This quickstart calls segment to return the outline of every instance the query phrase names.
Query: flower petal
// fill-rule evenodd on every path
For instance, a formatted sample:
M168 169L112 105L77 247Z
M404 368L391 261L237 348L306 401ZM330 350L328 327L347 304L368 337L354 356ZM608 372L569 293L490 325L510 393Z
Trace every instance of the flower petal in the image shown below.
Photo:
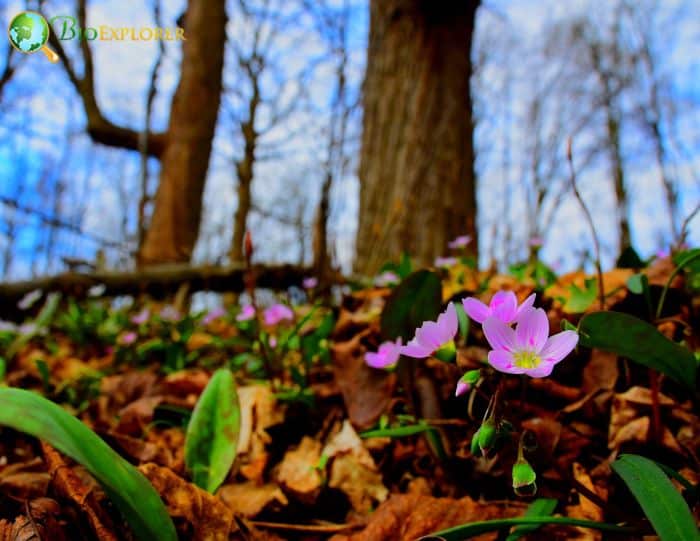
M525 370L524 373L531 377L535 378L539 378L546 377L550 375L556 363L552 362L548 362L543 359L538 366L532 369Z
M471 319L479 323L483 323L491 314L491 309L483 303L475 298L464 298L462 302L465 312Z
M420 328L416 330L415 339L419 344L425 348L427 348L432 352L439 348L442 343L442 334L438 323L431 321L427 321Z
M493 315L505 323L509 324L513 322L515 319L517 311L517 298L514 292L510 291L498 291L493 297L490 303L490 307Z
M400 350L400 354L415 358L423 358L431 356L432 351L420 343L415 338L410 341L404 346Z
M536 293L532 293L531 295L526 298L523 302L517 309L516 316L517 321L521 316L532 308L536 299Z
M522 374L526 370L515 365L512 354L503 350L495 350L488 353L488 361L491 366L497 370L505 373L516 374Z
M560 361L565 357L574 349L578 342L579 338L578 334L572 330L567 330L554 335L549 338L539 354L543 361L548 361L554 363L556 363Z
M516 342L518 347L532 351L539 352L544 346L547 340L549 333L549 322L546 314L542 308L532 309L525 312L520 318L516 327Z
M454 339L458 329L458 320L455 306L451 301L445 310L438 318L437 324L440 332L440 346L447 342Z
M483 324L483 331L489 343L494 350L503 350L509 352L515 351L516 346L516 338L515 331L506 324L497 318L493 317L489 317Z

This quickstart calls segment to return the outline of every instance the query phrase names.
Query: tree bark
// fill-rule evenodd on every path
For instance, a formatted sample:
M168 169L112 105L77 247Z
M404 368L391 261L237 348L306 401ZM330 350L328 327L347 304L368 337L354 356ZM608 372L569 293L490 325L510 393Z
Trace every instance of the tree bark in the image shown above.
M150 264L188 261L192 254L199 230L202 206L202 198L221 97L226 21L224 2L217 0L190 0L185 18L185 30L187 38L183 43L183 54L180 80L172 102L166 145L162 158L160 179L152 220L139 256L139 264Z
M427 0L371 0L370 5L370 34L364 95L364 125L360 163L360 209L355 268L361 274L374 274L386 260L397 260L402 252L407 252L420 264L430 264L435 257L444 253L448 241L457 235L468 234L472 236L471 250L476 253L477 247L475 178L472 103L470 85L472 66L470 55L478 0L455 2L431 2Z

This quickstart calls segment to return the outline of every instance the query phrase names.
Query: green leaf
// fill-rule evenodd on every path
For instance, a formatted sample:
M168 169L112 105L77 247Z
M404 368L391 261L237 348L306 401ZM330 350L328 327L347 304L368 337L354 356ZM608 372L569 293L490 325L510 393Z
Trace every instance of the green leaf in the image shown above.
M598 290L596 278L589 278L585 280L583 289L579 288L576 284L571 284L569 287L570 294L563 308L564 312L569 313L581 313L587 310L592 305L596 298Z
M632 528L612 524L565 517L550 517L542 516L536 517L522 517L475 522L454 527L430 534L427 538L441 538L445 541L462 541L481 534L521 525L537 525L556 524L583 527L604 531L623 533L635 532Z
M695 388L697 365L693 353L686 348L668 339L653 326L633 316L623 313L607 311L587 314L581 320L579 326L580 344L590 348L597 348L624 356L640 364L657 370L667 375L674 380L692 389Z
M7 359L11 359L33 338L50 324L59 306L61 298L61 293L50 293L47 297L44 305L34 321L34 326L31 331L21 334L11 343L6 352Z
M231 370L221 369L215 372L200 397L194 409L187 429L185 443L185 463L192 476L194 484L212 493L218 488L225 479L235 459L241 422L239 402Z
M143 541L161 540L166 541L177 541L177 535L171 519L157 492L143 475L114 451L85 425L52 402L32 392L13 388L0 389L0 424L42 439L84 466L99 482L112 501L130 525L137 538Z
M420 270L410 275L405 279L393 291L387 302L381 315L381 328L383 337L388 340L393 340L400 336L404 339L404 343L414 337L415 330L425 321L435 320L441 311L442 301L442 286L440 276L436 273L426 270Z
M620 456L610 467L621 477L639 503L647 517L662 541L691 541L700 539L700 535L692 515L686 503L665 474L653 461L638 455L625 454Z
M550 516L556 507L557 505L557 500L548 498L538 498L529 505L524 516L527 517L541 517ZM522 525L513 529L513 530L506 539L506 541L516 541L521 537L538 529L539 529L539 525Z

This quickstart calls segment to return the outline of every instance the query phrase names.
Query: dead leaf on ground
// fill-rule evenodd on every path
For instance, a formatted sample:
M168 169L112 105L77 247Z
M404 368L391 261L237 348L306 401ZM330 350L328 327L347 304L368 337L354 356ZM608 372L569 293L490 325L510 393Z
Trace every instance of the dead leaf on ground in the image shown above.
M305 436L297 448L286 453L279 467L277 481L284 490L306 505L313 505L321 489L322 479L317 467L321 456L321 443L313 438Z
M436 498L419 494L401 495L395 494L377 508L371 517L365 529L355 534L333 536L330 541L414 541L418 538L437 531L469 522L517 516L523 513L526 505L518 502L500 503L485 503L477 502L467 497L461 499L443 498ZM482 540L495 538L495 533L475 538Z
M264 509L271 508L278 509L288 504L288 499L279 487L275 484L270 483L261 485L251 481L243 483L228 484L221 487L217 492L218 497L232 512L239 514L247 518L253 518L260 514Z
M577 505L567 506L567 515L573 518L583 519L601 522L604 521L604 511L595 503L579 492L578 497L579 501ZM581 464L574 462L572 469L572 473L575 480L593 493L599 496L604 501L608 500L605 491L595 486L589 474ZM588 529L577 528L579 535L571 539L598 541L602 538L602 533Z
M345 420L341 430L329 440L322 453L332 459L328 484L332 488L338 488L346 494L353 508L359 512L368 512L374 504L385 500L388 495L388 491L382 481L382 477L373 459L348 420Z
M164 501L171 517L183 519L187 524L178 524L181 538L196 541L228 541L232 528L233 514L230 508L219 499L173 473L170 469L161 467L152 463L140 465L139 470L149 479Z
M337 384L343 396L350 420L354 425L363 429L371 427L385 411L391 400L396 383L396 377L394 373L389 373L385 371L371 368L365 363L364 356L367 350L361 341L372 331L366 330L346 342L334 343L331 349L334 361L333 366Z
M117 541L119 537L115 534L116 528L112 519L101 504L106 498L96 481L81 466L71 466L61 454L45 442L40 443L49 472L52 477L52 484L59 495L64 498L74 502L85 515L87 520L98 539L105 541Z
M22 500L29 500L41 497L46 495L51 477L47 472L43 461L38 456L28 461L16 463L3 467L0 471L0 491L13 497Z

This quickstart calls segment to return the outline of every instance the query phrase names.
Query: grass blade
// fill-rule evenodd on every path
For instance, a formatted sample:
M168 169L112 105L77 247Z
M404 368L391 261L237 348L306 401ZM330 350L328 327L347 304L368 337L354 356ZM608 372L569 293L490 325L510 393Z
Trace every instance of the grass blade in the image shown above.
M549 498L539 498L531 503L525 513L524 517L543 517L551 515L557 505L557 500ZM537 530L541 526L537 525L520 525L511 532L506 539L506 541L516 541L522 537L522 536Z
M85 467L99 482L109 497L130 525L137 538L143 541L177 541L177 535L172 521L159 495L147 479L135 468L115 452L83 423L52 402L33 392L12 388L0 389L0 424L42 439Z
M619 457L610 467L621 477L639 503L647 517L662 541L695 541L700 539L700 535L692 515L686 503L660 467L650 459L636 455L626 454Z
M475 522L454 527L437 532L423 538L428 539L438 538L447 541L462 541L481 534L496 531L513 526L528 525L534 525L538 526L550 524L584 527L608 532L627 533L635 532L632 528L612 524L565 517L517 517L513 518Z

